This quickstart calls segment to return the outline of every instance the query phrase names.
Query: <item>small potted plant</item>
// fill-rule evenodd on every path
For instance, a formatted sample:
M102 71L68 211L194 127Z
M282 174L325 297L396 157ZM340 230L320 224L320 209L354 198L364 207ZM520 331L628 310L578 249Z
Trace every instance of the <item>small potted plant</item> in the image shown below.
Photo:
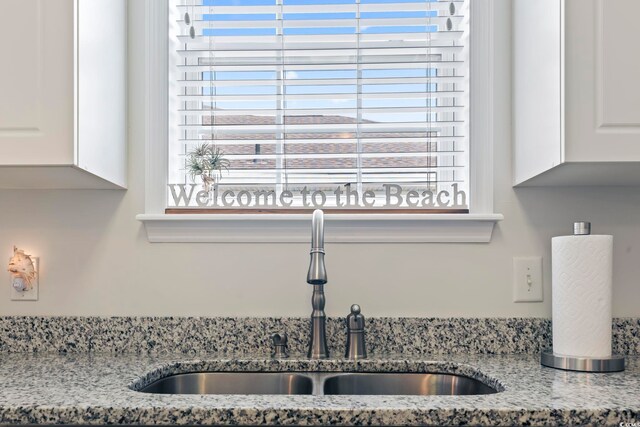
M223 169L227 170L230 164L229 160L224 158L224 154L219 148L212 144L208 143L203 143L198 145L191 151L187 153L186 170L194 183L199 176L202 181L203 189L206 192L211 191L212 186L217 184L221 177Z

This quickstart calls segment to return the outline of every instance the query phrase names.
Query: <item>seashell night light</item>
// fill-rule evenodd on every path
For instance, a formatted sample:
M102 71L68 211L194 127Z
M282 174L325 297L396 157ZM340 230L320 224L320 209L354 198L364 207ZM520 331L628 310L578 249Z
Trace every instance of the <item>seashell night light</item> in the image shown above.
M10 261L8 270L12 277L12 285L16 291L21 292L29 291L32 287L33 283L36 278L36 268L30 255L28 255L23 251L14 246L14 253Z

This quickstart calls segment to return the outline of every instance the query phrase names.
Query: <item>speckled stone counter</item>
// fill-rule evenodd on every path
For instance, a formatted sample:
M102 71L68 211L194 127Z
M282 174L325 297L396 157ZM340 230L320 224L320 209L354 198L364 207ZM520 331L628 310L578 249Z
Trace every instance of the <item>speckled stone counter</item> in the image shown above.
M537 355L424 355L417 357L402 355L374 357L357 363L345 360L310 361L295 357L281 361L247 355L234 357L211 354L104 354L82 353L53 354L37 353L2 353L0 359L0 424L112 424L151 425L182 424L245 425L268 424L295 425L547 425L618 425L622 422L640 423L640 357L627 357L627 371L613 374L590 374L561 371L540 367ZM472 396L300 396L269 395L251 396L229 395L159 395L133 391L163 375L204 370L226 371L399 371L455 373L478 378L501 390L496 394Z
M233 425L535 425L615 425L640 422L640 319L613 319L613 350L627 356L627 371L613 374L590 374L559 371L539 366L539 350L551 344L551 325L548 319L528 318L367 318L367 347L371 358L357 363L344 360L309 361L301 357L276 362L268 357L270 333L287 331L292 354L303 354L308 341L308 318L28 317L0 317L0 424ZM452 373L474 377L501 391L497 394L470 396L411 396L157 395L134 391L163 376L195 371L265 371L330 372L355 371ZM345 331L344 319L330 318L327 323L328 344L332 355L344 354Z

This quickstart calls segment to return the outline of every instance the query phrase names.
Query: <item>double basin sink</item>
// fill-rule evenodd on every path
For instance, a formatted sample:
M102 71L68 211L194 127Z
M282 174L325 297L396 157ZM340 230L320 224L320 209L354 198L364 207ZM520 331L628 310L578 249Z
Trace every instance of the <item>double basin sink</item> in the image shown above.
M476 395L497 393L497 390L478 380L460 375L437 373L329 373L315 372L311 373L293 372L200 372L173 375L157 380L139 391L147 393L174 394L219 394L318 395Z

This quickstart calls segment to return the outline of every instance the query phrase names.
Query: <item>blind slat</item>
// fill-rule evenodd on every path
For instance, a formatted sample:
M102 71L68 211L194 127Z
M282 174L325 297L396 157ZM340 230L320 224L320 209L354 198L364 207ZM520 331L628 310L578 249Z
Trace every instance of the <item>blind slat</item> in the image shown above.
M354 27L358 25L365 26L409 26L440 25L446 25L448 21L457 26L464 17L460 16L436 16L427 18L423 17L403 18L387 18L357 19L354 13L352 18L346 19L315 19L281 20L282 26L276 25L277 20L256 20L250 18L260 15L252 13L243 15L233 15L234 17L227 20L216 20L218 21L196 19L190 21L197 32L206 29L239 28L312 28L319 27L323 28L340 27ZM310 13L306 14L310 19L317 13ZM186 25L184 21L176 21L180 25Z
M233 95L179 95L179 98L185 101L198 101L202 102L211 101L223 101L227 100L250 101L254 100L257 101L272 100L276 101L287 100L307 100L311 98L320 100L325 99L335 100L338 99L394 99L398 98L407 99L440 99L447 96L455 96L458 92L461 96L464 92L447 91L433 92L423 92L372 93L317 93L276 95L268 94L251 94L247 95L243 94Z
M382 40L399 41L414 41L418 40L443 42L444 41L459 41L465 35L459 31L452 31L444 33L438 32L425 33L421 32L412 33L408 32L394 32L390 28L388 32L381 34L374 33L348 34L325 34L319 35L307 34L287 35L263 34L259 36L249 35L236 35L232 36L228 35L219 35L221 36L199 34L193 38L187 33L176 36L181 43L189 43L194 40L197 43L221 43L221 44L234 42L253 43L288 43L294 46L296 43L317 42L320 40L326 44L331 42L340 44L352 42L358 40L365 42L373 42Z

